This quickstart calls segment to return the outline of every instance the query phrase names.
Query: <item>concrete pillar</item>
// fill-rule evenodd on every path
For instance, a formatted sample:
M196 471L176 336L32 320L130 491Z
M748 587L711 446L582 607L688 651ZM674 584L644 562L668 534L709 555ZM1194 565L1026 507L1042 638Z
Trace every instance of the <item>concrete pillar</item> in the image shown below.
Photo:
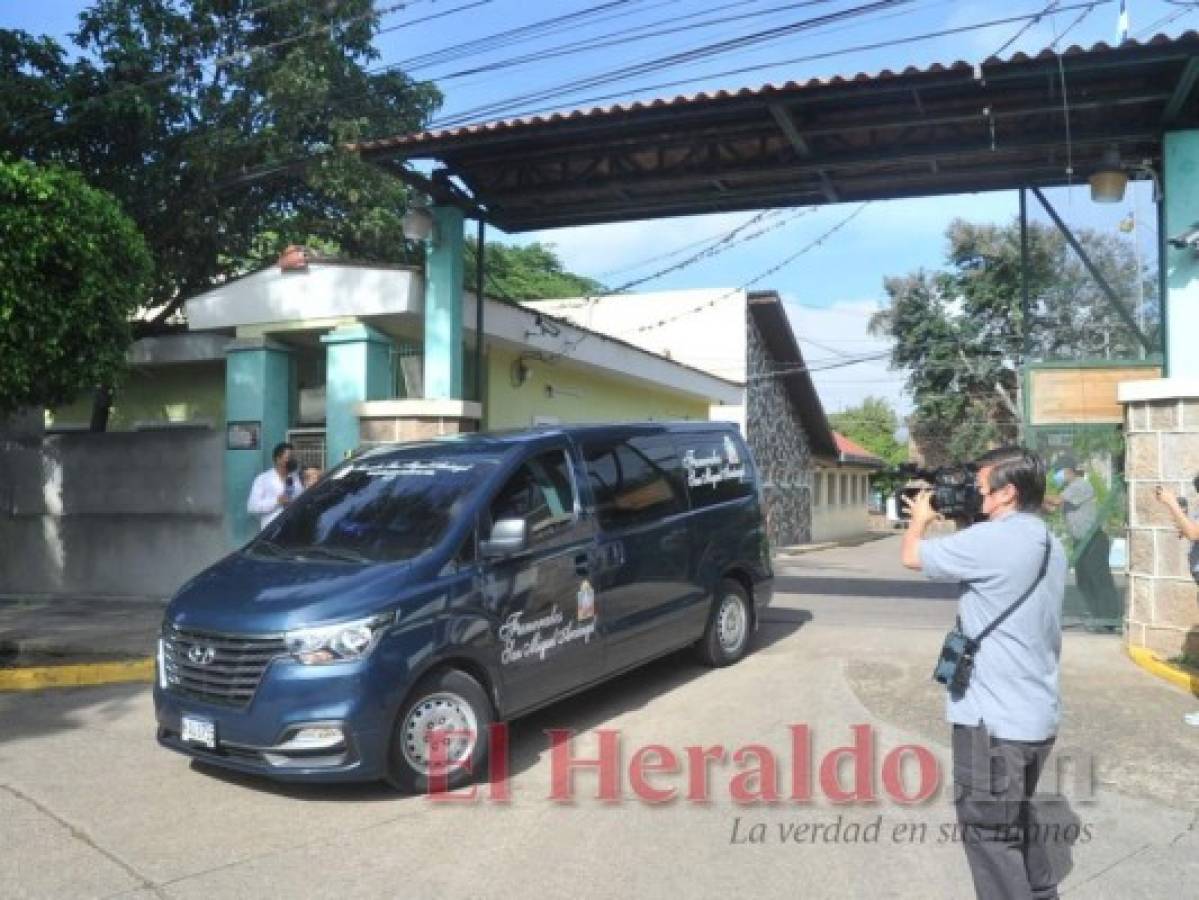
M464 214L459 208L444 206L431 207L436 225L434 235L427 248L424 324L424 397L430 399L463 399L463 334Z
M391 398L393 390L391 359L394 343L388 336L368 326L360 324L342 327L322 336L321 340L326 346L326 466L331 468L347 458L359 445L359 424L356 406L363 402Z
M1166 269L1166 295L1163 301L1163 312L1165 328L1165 377L1199 377L1199 355L1195 348L1195 339L1199 332L1199 254L1191 247L1176 249L1164 243L1164 258L1161 263ZM1199 222L1199 130L1169 132L1164 136L1163 163L1164 226L1166 237L1178 235L1191 229Z
M1190 542L1180 538L1166 509L1154 498L1154 489L1161 484L1179 496L1187 498L1192 511L1199 502L1191 482L1199 471L1199 378L1129 382L1120 386L1120 399L1124 404L1127 441L1126 474L1129 490L1129 569L1130 579L1126 617L1128 645L1146 648L1166 659L1184 653L1199 654L1199 588L1191 577L1187 558Z
M291 348L267 338L236 340L226 347L226 417L229 438L226 442L224 480L227 533L232 546L241 546L258 531L258 521L247 513L246 506L253 479L271 465L271 451L276 444L284 440L291 423L291 407L294 382L294 370ZM257 446L240 447L233 435L245 435L257 431Z

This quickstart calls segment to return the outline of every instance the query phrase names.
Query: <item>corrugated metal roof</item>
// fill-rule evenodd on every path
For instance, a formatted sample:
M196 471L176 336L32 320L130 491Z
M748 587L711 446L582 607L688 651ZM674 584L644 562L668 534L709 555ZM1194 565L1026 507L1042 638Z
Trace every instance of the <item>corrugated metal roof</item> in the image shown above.
M1032 55L1019 52L1005 58L992 56L977 64L959 60L949 63L935 63L923 68L909 66L897 71L886 68L873 73L863 72L845 76L815 77L802 81L789 80L780 84L770 83L730 90L701 91L642 101L638 100L543 114L534 114L365 141L352 145L353 149L364 151L418 146L436 141L475 136L645 111L667 109L737 99L760 99L824 88L875 83L901 78L956 73L985 75L988 67L1017 65L1035 61L1067 60L1073 57L1141 47L1162 47L1189 41L1199 42L1199 31L1189 30L1175 39L1160 33L1143 42L1131 39L1115 47L1103 41L1088 47L1072 45L1059 54L1048 47Z
M1162 134L1169 129L1199 127L1199 105L1193 101L1199 68L1199 33L1191 31L1175 39L1159 35L1148 41L1015 55L974 65L960 62L685 95L399 135L356 145L364 157L393 170L439 202L458 203L508 232L681 215L1063 185L1078 182L1102 166L1105 152L1114 145L1126 160L1160 165ZM414 174L403 163L421 157L441 163L432 180Z

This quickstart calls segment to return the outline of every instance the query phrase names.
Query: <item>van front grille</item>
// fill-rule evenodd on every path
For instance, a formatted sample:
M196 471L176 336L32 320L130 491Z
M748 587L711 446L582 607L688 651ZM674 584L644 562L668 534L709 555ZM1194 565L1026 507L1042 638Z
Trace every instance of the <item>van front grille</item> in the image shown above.
M269 663L286 652L286 646L282 636L257 636L222 634L169 627L164 628L164 668L168 690L207 702L234 707L244 707L250 703Z

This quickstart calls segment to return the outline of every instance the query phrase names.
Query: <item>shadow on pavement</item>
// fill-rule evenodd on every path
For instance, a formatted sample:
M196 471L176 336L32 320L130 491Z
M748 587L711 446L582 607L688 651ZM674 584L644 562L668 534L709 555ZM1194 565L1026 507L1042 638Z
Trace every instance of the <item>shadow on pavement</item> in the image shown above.
M698 679L720 677L721 669L711 669L700 663L689 649L676 652L646 664L549 706L514 720L509 728L509 773L514 776L533 768L549 748L545 729L567 729L577 733L585 732L628 712L642 708L653 699ZM191 764L194 771L253 790L311 802L368 801L406 801L427 802L420 796L404 797L381 783L339 785L333 784L289 784L241 774L193 760ZM813 618L810 612L797 609L766 609L754 637L751 652L758 652L792 635Z
M775 577L774 586L776 593L807 595L866 597L887 597L899 599L945 600L957 601L960 591L959 585L955 584L923 580L852 578L789 575Z
M151 690L147 684L122 684L92 687L58 688L39 691L0 692L0 748L10 742L82 728L103 728L106 722L114 721L126 716L141 694ZM153 721L146 722L146 736L153 740Z

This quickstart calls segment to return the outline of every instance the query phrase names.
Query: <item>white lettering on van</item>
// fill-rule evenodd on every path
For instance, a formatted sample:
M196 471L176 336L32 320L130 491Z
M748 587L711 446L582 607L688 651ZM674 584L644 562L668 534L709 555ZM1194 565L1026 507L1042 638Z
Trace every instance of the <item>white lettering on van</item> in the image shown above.
M512 613L499 629L499 636L504 645L501 654L501 663L505 665L524 660L533 659L544 662L550 651L565 644L581 640L588 644L595 631L596 623L594 619L584 625L573 620L567 621L556 605L550 613L535 619L523 621L523 612Z
M715 485L727 480L745 480L745 467L736 460L727 463L716 451L706 457L697 457L694 450L688 450L681 460L687 474L687 479L689 487L701 487L707 485Z

